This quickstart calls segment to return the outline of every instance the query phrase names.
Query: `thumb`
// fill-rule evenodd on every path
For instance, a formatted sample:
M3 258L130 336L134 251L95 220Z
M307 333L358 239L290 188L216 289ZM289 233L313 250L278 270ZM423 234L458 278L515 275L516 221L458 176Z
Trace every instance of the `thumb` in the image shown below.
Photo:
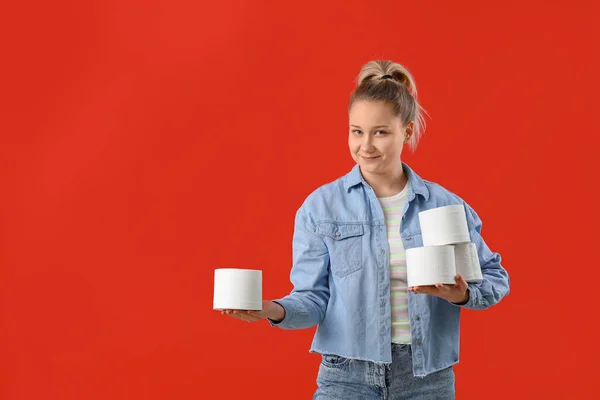
M461 275L456 275L456 283L458 288L462 290L464 290L466 289L468 285L467 283Z

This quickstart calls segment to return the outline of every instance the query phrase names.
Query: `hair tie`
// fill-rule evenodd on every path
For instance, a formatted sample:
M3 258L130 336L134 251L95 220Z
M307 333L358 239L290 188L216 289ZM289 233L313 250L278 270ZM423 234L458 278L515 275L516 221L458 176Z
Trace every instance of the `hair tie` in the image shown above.
M389 75L385 75L380 78L381 79L393 79L393 76Z

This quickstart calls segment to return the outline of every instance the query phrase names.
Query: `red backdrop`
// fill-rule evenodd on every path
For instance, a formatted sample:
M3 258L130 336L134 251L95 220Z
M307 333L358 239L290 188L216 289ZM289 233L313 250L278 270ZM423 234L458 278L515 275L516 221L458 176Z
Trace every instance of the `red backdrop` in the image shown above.
M347 150L347 99L362 63L374 58L392 59L406 65L415 74L421 102L431 116L423 141L414 156L407 151L404 158L423 178L439 182L468 201L483 217L483 235L492 249L501 253L512 280L512 292L501 304L484 312L463 312L460 363L456 368L458 399L583 398L598 388L597 335L589 305L597 301L598 262L593 255L598 196L595 181L598 125L594 105L598 91L598 1L391 2L163 1L14 2L2 5L2 67L0 226L0 397L5 400L264 398L307 399L313 394L319 357L307 353L314 330L284 331L270 328L266 322L250 325L212 311L213 270L226 266L263 269L265 298L275 298L290 292L292 217L311 190L347 172L353 164Z

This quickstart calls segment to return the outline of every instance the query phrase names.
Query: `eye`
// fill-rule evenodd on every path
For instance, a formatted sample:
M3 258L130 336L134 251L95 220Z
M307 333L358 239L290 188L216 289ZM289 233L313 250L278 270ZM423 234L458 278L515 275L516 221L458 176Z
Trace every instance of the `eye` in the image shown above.
M356 135L363 133L359 130L355 130L357 129L350 131L355 134L358 134Z
M383 135L387 133L388 132L380 130L376 132L376 135Z

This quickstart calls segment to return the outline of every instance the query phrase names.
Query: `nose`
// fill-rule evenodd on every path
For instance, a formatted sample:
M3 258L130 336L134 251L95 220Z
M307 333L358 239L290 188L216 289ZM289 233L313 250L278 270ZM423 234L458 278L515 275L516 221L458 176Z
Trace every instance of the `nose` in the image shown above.
M361 145L362 149L366 152L371 152L375 149L373 145L373 139L372 135L364 134L362 140L363 138Z

